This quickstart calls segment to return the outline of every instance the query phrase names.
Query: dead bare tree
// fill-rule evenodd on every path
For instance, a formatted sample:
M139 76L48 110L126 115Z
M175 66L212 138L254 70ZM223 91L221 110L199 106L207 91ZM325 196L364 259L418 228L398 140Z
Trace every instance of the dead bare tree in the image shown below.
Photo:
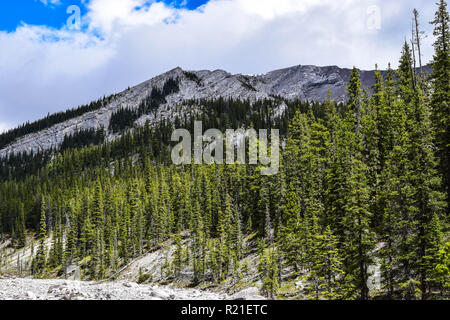
M413 19L413 28L414 26L413 34L413 38L415 38L414 42L415 46L417 49L419 66L420 70L420 76L421 80L424 80L424 75L422 61L421 45L421 41L426 37L424 32L419 29L420 24L419 23L419 13L416 8L413 11L414 18ZM424 83L424 81L421 81L422 90L423 89Z
M414 18L412 21L412 27L411 32L412 30L411 43L413 59L413 71L414 69L413 76L413 83L414 87L415 87L417 79L416 78L416 72L415 72L417 67L416 65L415 46L415 29Z

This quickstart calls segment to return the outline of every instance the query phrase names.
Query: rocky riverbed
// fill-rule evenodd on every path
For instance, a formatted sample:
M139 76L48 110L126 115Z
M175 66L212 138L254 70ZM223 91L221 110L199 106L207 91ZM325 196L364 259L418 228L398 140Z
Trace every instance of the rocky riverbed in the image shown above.
M82 281L56 280L58 279L45 280L24 278L0 278L0 300L248 300L261 299L256 288L250 288L231 296L229 295L194 289L184 289L167 286L163 287L151 285L140 285L134 282L122 281L101 283Z

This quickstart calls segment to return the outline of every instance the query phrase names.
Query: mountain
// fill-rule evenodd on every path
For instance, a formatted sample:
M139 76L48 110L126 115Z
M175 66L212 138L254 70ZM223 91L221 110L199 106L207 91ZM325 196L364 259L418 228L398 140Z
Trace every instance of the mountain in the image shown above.
M351 70L333 66L323 67L299 65L292 67L273 71L265 74L252 76L239 74L232 74L222 70L185 71L178 67L129 89L110 97L94 110L73 117L25 135L16 135L6 143L0 151L0 157L25 152L36 152L59 147L63 142L65 137L72 135L82 130L108 128L112 114L122 107L136 109L151 93L154 87L162 89L169 79L177 79L179 90L166 96L164 101L154 113L144 115L135 121L137 125L144 125L147 120L153 125L162 119L172 120L175 106L182 106L181 111L185 112L183 105L185 101L193 99L216 99L220 97L254 101L264 99L275 99L280 98L288 100L317 101L323 101L330 91L332 99L339 101L345 100L347 83L350 77ZM360 71L362 86L369 89L374 83L373 71ZM108 140L116 139L117 135L106 131L106 136ZM280 99L279 112L285 108L284 102Z

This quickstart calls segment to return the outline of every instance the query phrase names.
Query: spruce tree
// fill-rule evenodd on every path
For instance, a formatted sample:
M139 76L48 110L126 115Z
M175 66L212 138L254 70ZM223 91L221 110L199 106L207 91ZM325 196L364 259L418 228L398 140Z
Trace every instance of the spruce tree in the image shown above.
M194 273L194 283L197 284L204 279L204 268L205 256L204 252L205 248L205 244L203 228L203 219L202 219L199 205L197 201L194 201L192 208L191 221L190 226L192 242L191 247L192 253L192 257Z
M418 230L418 243L417 254L419 259L418 272L418 278L422 295L422 299L425 299L431 289L431 283L427 280L429 276L430 270L435 269L435 261L428 261L427 257L430 251L434 251L437 244L433 230L429 228L435 215L442 216L444 209L444 194L440 191L442 180L438 173L436 160L434 151L431 147L433 140L431 132L430 110L428 105L425 101L419 87L415 92L414 98L411 104L408 121L410 129L410 143L409 158L413 173L411 177L414 188L414 197Z
M183 255L182 238L179 232L174 236L174 240L175 250L173 256L173 260L172 262L174 274L175 277L178 277L183 267Z
M439 159L439 168L444 180L444 189L447 199L447 214L450 209L450 119L450 20L446 0L440 0L438 4L438 8L435 15L435 19L431 22L434 26L434 31L433 33L436 38L434 45L435 52L433 58L432 65L433 71L432 76L432 95L431 99L432 117L432 123L435 135L434 139L437 149L437 155Z
M435 270L435 280L437 284L440 291L441 298L448 298L450 290L450 242L446 242L442 247L439 252L438 259L438 263Z
M372 214L369 207L369 192L366 174L368 168L364 162L362 152L361 117L363 110L359 74L355 67L352 72L348 89L350 97L349 100L348 111L344 121L344 136L350 152L348 156L348 161L347 165L349 166L346 184L349 188L341 195L345 200L344 207L345 213L342 221L344 232L344 242L343 247L345 251L344 264L344 269L354 285L355 289L359 291L359 298L365 300L369 298L369 293L367 282L369 276L368 269L373 260L372 255L372 251L374 247L374 234L370 227L370 222L372 218Z
M47 235L47 229L46 216L47 208L44 197L41 201L41 208L40 227L39 238L40 236L38 251L37 249L36 257L34 263L35 270L34 274L39 274L43 273L46 267L46 247L45 243Z
M24 247L26 244L26 233L25 218L24 205L21 203L19 206L19 210L18 215L16 221L16 231L17 243L17 247L20 248Z
M311 258L312 260L311 268L307 276L308 286L306 289L308 298L317 300L321 299L332 300L344 298L343 287L343 279L344 275L342 258L337 246L338 245L337 238L333 235L329 226L328 226L323 234L315 234L315 240Z
M288 266L293 267L296 272L298 272L300 268L299 262L300 262L301 251L300 234L301 223L300 216L299 198L293 183L291 183L288 188L287 197L283 209L285 221L285 226L282 231L283 236L281 239L281 247Z
M278 257L278 253L276 248L271 247L266 250L262 259L262 265L259 267L262 272L262 289L263 291L269 299L274 299L277 291L280 285L279 282Z

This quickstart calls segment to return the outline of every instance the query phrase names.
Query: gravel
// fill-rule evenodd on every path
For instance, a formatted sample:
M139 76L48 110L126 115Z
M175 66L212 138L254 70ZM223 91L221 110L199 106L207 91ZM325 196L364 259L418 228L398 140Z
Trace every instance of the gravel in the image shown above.
M20 278L10 278L0 279L0 300L224 300L233 299L233 297L228 295L193 289L183 289L171 287L162 287L151 285L140 285L134 282L122 281L101 283L82 281L56 280L44 280Z

